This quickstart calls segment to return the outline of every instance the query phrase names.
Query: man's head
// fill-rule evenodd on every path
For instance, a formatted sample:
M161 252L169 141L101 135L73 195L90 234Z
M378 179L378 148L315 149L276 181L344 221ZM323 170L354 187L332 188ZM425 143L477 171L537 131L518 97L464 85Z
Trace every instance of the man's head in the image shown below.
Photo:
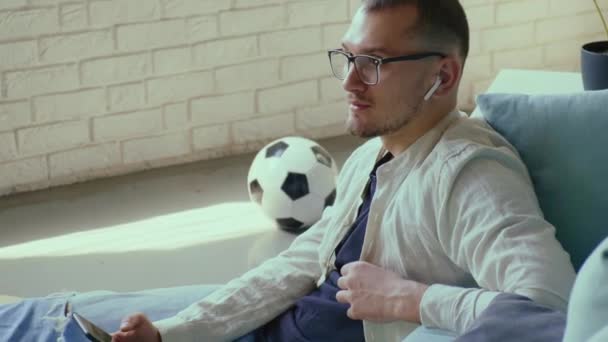
M368 12L379 11L384 9L391 10L401 6L414 6L417 10L417 20L413 23L407 22L406 31L402 33L412 34L421 41L418 43L423 47L429 50L440 50L448 46L451 48L456 47L461 58L465 60L468 54L469 48L469 28L465 12L459 0L362 0L362 8Z
M456 106L458 86L469 48L469 30L465 13L458 0L364 0L343 39L342 50L349 55L367 55L383 58L388 58L413 55L423 53L432 53L428 57L412 60L397 61L379 65L377 83L373 85L373 72L364 75L354 67L344 74L343 88L347 91L350 105L349 109L348 128L352 134L363 137L384 136L396 134L410 123L425 115L440 116L445 115ZM366 63L364 59L359 59L362 64ZM346 58L338 55L332 58Z

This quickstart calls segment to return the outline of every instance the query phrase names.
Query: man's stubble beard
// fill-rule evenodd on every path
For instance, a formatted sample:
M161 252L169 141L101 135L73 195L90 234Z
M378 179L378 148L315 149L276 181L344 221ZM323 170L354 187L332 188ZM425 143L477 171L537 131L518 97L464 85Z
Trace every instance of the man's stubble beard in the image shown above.
M376 138L374 137L389 135L398 131L402 128L407 126L418 114L423 101L419 101L415 107L406 107L409 109L407 113L401 113L397 117L389 115L387 119L378 127L373 127L367 130L367 132L365 126L361 132L356 131L350 123L350 115L347 119L346 128L350 135L362 138Z

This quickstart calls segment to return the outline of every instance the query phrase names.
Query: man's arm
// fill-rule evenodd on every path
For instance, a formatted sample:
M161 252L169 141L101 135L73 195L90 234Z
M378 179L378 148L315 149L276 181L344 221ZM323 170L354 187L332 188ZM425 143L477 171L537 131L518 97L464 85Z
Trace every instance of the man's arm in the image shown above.
M426 326L443 328L458 332L464 332L499 292L509 292L526 296L537 302L565 312L570 291L574 281L575 273L568 255L556 239L554 226L545 221L532 186L525 173L515 167L511 168L499 161L486 158L477 158L467 163L454 180L438 215L438 239L444 251L455 264L472 274L481 289L464 288L435 284L428 288L422 298L420 309L421 322Z
M299 299L314 289L322 271L319 258L319 248L327 230L335 227L331 226L335 214L344 205L345 189L357 168L352 164L357 160L358 148L345 162L339 174L337 184L337 196L334 205L325 209L320 220L294 240L288 249L239 277L231 281L200 301L191 305L174 316L163 320L153 322L160 333L162 340L167 342L198 341L202 340L211 342L231 340L263 325L273 319L288 308ZM214 260L215 267L222 267L221 260Z
M360 150L356 149L345 162L339 174L337 182L337 195L334 205L325 209L320 220L294 240L289 248L275 257L266 261L242 276L231 281L199 302L193 304L173 317L160 321L154 322L164 341L178 342L185 341L223 341L233 339L261 326L273 319L288 308L299 299L314 289L322 271L319 258L319 248L327 230L334 228L331 225L335 215L345 203L345 189L357 168L353 165ZM217 260L217 267L221 267L221 260Z
M173 317L153 323L159 330L163 341L222 341L235 338L252 330L271 320L290 306L299 298L312 290L321 272L318 255L318 248L332 214L333 207L327 207L320 221L296 238L288 249L238 278L231 281L200 301L191 305ZM221 260L215 260L216 267L222 267Z

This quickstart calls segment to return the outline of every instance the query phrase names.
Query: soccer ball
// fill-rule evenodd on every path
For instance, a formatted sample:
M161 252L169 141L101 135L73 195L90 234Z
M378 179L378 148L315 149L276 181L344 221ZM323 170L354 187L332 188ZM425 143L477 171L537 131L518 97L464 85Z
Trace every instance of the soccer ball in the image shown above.
M319 220L325 207L332 205L336 196L336 183L338 171L335 161L325 149L315 142L301 137L285 137L272 142L259 151L252 162L247 178L249 195L252 201L260 205L266 215L277 222L280 229L295 233L300 233Z

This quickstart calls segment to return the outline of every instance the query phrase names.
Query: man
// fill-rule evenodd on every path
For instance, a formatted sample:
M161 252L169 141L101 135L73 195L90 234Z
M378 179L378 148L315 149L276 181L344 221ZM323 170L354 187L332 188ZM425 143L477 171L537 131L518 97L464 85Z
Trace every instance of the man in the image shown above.
M565 310L575 274L567 254L556 240L554 228L543 219L526 169L511 146L483 122L470 119L456 110L458 88L468 51L468 25L464 11L457 0L364 0L343 39L342 48L328 52L333 72L341 80L349 102L347 126L352 135L373 138L354 152L341 171L335 204L325 211L320 221L296 239L290 248L173 317L153 324L140 314L127 318L121 331L114 334L114 341L200 341L230 340L249 332L248 340L285 341L399 341L418 324L464 332L500 292L517 293L556 309Z

